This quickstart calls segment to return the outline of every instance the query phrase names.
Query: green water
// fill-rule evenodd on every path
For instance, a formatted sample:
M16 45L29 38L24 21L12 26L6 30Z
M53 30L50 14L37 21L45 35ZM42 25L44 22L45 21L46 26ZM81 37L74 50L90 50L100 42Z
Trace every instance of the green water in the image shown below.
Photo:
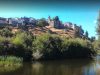
M30 63L26 63L22 65L24 66L20 68L15 71L7 72L3 72L5 73L0 72L0 75L100 75L100 56L96 56L98 57L94 60L76 59L72 60L74 59L67 60L69 59L65 60L60 60L46 61L36 62Z

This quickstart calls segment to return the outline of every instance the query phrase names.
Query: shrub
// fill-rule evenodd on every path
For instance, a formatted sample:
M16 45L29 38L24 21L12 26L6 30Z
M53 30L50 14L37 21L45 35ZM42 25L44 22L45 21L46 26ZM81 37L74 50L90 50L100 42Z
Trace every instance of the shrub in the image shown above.
M40 18L36 24L37 26L42 27L49 25L45 18L41 18L41 20Z
M89 41L77 38L75 39L63 40L62 47L62 53L63 55L61 56L68 58L92 58L96 53L96 52L93 48L91 43Z
M13 45L14 43L15 49L15 55L20 56L24 58L26 59L24 60L32 58L31 57L31 49L33 38L33 37L30 33L26 32L22 32L17 34L16 35L12 40Z
M10 38L6 37L8 38L1 36L0 37L0 55L6 55L8 50L9 50L10 46Z
M10 37L13 35L10 29L8 28L3 28L0 32L0 34L1 36Z
M12 56L6 56L8 57L2 56L0 56L0 72L4 72L7 71L5 72L12 71L13 71L21 67L22 65L23 59L21 58L16 57Z
M0 37L0 43L4 42L5 41L5 37L1 36Z
M98 54L100 54L100 41L98 40L97 40L92 43L93 45L94 50L97 51Z
M91 42L90 42L87 40L85 40L77 38L75 39L76 38L72 39L72 38L70 39L62 38L58 36L46 34L43 35L38 37L33 41L33 58L36 59L53 59L68 58L92 58L96 53L96 52L93 48Z
M36 59L42 58L40 57L43 55L43 51L45 47L44 45L44 41L45 42L49 39L50 35L48 34L45 34L42 36L35 37L37 38L33 41L33 49L32 47L33 53L33 57Z

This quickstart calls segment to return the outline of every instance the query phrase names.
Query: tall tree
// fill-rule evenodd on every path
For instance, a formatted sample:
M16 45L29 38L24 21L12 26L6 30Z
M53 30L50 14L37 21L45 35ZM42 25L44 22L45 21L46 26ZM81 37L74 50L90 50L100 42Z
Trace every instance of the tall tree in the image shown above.
M91 42L94 42L96 39L93 35L90 39Z
M42 18L38 20L37 25L37 26L42 27L49 25L47 22L45 18Z
M80 27L75 24L74 23L75 27L74 37L80 37Z
M7 27L3 28L1 31L0 29L0 34L1 36L10 37L13 35L10 28Z
M85 32L85 36L88 40L88 31Z
M99 37L100 39L100 11L99 9L99 14L97 20L97 29L96 30Z

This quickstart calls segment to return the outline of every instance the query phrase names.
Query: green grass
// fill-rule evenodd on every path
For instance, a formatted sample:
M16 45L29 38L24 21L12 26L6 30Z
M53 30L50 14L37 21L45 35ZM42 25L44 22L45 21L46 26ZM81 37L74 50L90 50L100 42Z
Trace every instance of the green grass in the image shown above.
M0 72L4 72L7 71L5 72L12 71L13 71L21 67L22 65L22 61L24 61L20 58L12 56L6 56L8 57L2 56L0 56Z

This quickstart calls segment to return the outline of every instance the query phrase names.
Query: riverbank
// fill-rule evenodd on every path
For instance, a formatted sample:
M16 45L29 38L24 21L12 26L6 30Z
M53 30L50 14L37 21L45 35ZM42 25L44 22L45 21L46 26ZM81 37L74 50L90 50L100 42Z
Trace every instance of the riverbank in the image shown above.
M33 63L24 63L22 68L21 66L21 68L17 70L12 72L11 70L11 72L3 73L0 72L0 75L74 75L72 74L79 75L85 75L83 74L91 75L91 74L95 75L99 75L100 73L100 70L99 72L100 67L98 66L100 61L100 59L97 60L97 61L85 59L68 59L64 60L56 60L42 61L33 61ZM95 73L99 73L99 74L95 74Z

